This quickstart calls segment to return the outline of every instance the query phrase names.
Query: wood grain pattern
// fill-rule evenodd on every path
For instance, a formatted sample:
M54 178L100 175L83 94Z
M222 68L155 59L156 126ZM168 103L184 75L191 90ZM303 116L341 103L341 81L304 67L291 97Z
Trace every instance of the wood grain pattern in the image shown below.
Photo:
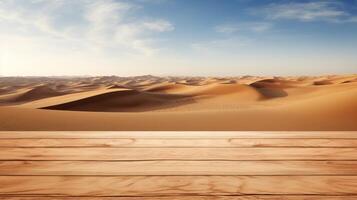
M136 199L183 200L192 199L244 200L357 200L357 132L187 132L7 132L0 132L0 200L132 200Z
M154 139L144 138L121 138L117 139L0 139L0 147L78 147L110 147L115 148L148 147L164 147L187 148L201 148L236 147L236 148L243 147L321 147L332 147L336 148L357 147L357 139L282 139L260 139L262 138L254 139L248 138L208 139L201 139L197 138L185 139L176 139L172 138L162 139L158 138Z
M154 200L152 199L159 200L193 200L191 199L198 200L356 200L357 196L352 195L346 196L341 196L333 195L335 196L319 195L260 195L238 196L196 196L183 195L179 196L168 196L142 197L144 196L136 197L77 197L53 197L55 196L47 197L40 197L38 196L32 197L16 196L0 197L0 200Z
M47 197L42 197L38 196L32 197L17 196L5 197L0 197L0 200L356 200L357 196L352 195L346 196L332 196L322 195L324 196L318 195L258 195L236 196L190 196L183 195L179 196L158 196L152 197L154 196L146 197L141 196L139 197L53 197L55 196Z
M295 138L326 138L357 139L357 131L216 131L212 132L206 131L144 131L137 131L133 132L127 131L101 131L33 131L0 131L0 139L11 138L17 139L22 138L35 138L39 139L48 138L88 138L92 139L103 138L202 138L251 138L260 138L264 139L271 138L286 138L290 139Z
M84 148L1 148L0 151L0 160L85 160L113 160L117 161L124 160L357 160L357 148Z
M2 161L0 164L0 175L78 175L82 176L87 175L91 176L128 175L293 175L344 175L357 174L357 161L133 161L129 162L77 161Z
M109 194L112 196L152 196L171 195L175 196L180 195L238 195L261 194L287 194L338 195L346 195L357 194L357 176L263 176L166 176L133 176L87 177L49 176L38 176L34 177L28 176L0 176L0 181L3 185L0 188L0 195L43 195L66 196L106 196Z

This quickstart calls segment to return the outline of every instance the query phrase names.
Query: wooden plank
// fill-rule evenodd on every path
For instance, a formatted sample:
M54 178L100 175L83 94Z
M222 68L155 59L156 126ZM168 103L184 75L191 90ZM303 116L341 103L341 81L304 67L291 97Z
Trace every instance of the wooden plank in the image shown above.
M242 200L267 199L289 199L293 200L304 199L310 200L321 199L356 199L357 189L357 153L355 132L328 132L321 138L323 132L263 132L224 132L220 135L203 132L190 134L190 132L157 132L151 136L149 132L118 132L92 132L34 132L33 136L16 138L8 132L0 132L0 172L0 200L5 199L39 200L54 199L60 200L69 199L89 200L98 199L204 199L238 199ZM15 132L21 136L29 132ZM229 195L219 197L206 195ZM29 195L34 197L24 197L20 195Z
M168 160L357 160L357 148L0 148L0 160L82 160L80 161L89 160Z
M164 139L156 138L158 139L132 138L120 138L118 139L0 139L0 147L109 147L114 148L148 147L171 147L182 148L193 147L198 148L207 147L205 148L214 147L237 147L235 148L244 147L333 147L337 148L348 147L357 147L357 139L245 139L231 138L223 139L219 138L215 139L200 139L196 138L186 139L178 139L170 138Z
M212 132L206 131L138 131L133 132L129 131L81 131L0 131L0 139L11 138L34 138L42 139L45 138L326 138L357 139L357 131L284 131L216 131Z
M91 175L101 176L116 175L349 175L353 174L357 175L357 161L140 161L120 162L86 161L0 161L0 175L76 175L80 176Z
M353 195L357 194L357 176L250 176L128 176L106 177L50 176L0 176L0 195L43 195L66 196L151 196L171 195L173 196L184 195L233 195L274 194L303 195L301 194L320 195Z
M9 197L0 197L0 200L356 200L357 196L352 195L346 196L330 196L322 195L324 196L316 195L250 195L246 196L166 196L144 197L86 197L45 197L41 196L29 197L13 197L7 196Z

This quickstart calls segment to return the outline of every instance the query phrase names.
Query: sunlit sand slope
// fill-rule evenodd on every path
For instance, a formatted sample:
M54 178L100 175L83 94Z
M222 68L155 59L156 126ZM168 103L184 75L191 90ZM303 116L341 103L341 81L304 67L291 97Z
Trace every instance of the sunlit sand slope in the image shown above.
M296 77L229 77L225 78L203 77L158 77L152 76L122 77L48 78L43 77L31 78L0 78L0 130L357 130L357 75L340 76Z

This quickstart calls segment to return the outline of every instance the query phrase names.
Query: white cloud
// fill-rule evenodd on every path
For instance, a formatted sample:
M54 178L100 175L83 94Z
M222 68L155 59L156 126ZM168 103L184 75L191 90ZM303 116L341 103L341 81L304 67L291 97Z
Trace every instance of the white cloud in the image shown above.
M220 33L227 33L229 34L242 31L247 32L257 32L257 33L266 31L272 28L273 25L271 23L263 22L251 22L247 23L247 22L245 23L233 23L220 25L215 27L215 30Z
M278 19L293 20L297 20L305 22L316 21L337 22L354 22L350 20L356 16L353 16L344 9L342 2L338 1L317 1L317 2L296 3L296 2L292 3L280 4L272 4L264 8L263 11L259 11L259 13L263 13L266 17L266 18L275 20Z
M161 62L168 62L170 55L162 56L161 51L164 47L162 41L161 33L174 30L174 26L168 20L141 15L144 4L138 1L114 0L0 0L0 75L65 75L84 74L99 75L104 74L135 75L149 72L153 70L159 71L158 66L165 65Z
M133 8L133 6L127 3L110 1L94 1L86 5L86 13L85 18L89 21L95 24L99 24L108 23L111 25L115 25L121 21L121 17L129 10Z
M229 51L232 53L236 50L249 45L253 42L253 40L248 38L238 37L234 37L230 38L224 39L219 39L210 41L193 43L191 46L193 50L194 50L201 53L203 52L207 53L208 52L212 52L216 53Z
M158 4L167 3L172 1L174 0L136 0L136 1L144 3L151 3Z
M143 23L144 27L148 28L150 30L159 32L163 32L170 31L174 30L174 29L173 25L169 22L165 20L159 19L160 20L148 21Z
M53 1L53 2L38 0L34 0L26 2L19 2L12 0L4 0L0 6L0 22L6 22L14 25L15 26L19 26L25 31L30 32L36 29L44 33L50 34L54 36L64 36L59 32L55 28L51 26L51 22L53 17L49 14L55 11L56 7L60 6L62 1Z
M69 41L78 41L92 48L97 49L116 48L123 49L127 48L127 52L133 52L149 55L157 50L154 44L155 33L165 32L174 30L174 26L169 21L162 19L157 19L147 20L140 16L135 15L135 11L141 7L128 1L108 0L78 0L74 1L68 0L54 0L50 1L42 0L4 0L0 2L0 34L6 33L21 35L28 38L34 37L53 38ZM5 23L8 27L2 27Z

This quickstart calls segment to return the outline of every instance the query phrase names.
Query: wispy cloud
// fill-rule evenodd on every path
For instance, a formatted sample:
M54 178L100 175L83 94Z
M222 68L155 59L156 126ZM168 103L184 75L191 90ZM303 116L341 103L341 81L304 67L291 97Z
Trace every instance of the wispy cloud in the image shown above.
M134 0L138 2L149 3L154 3L156 4L167 3L175 0Z
M143 26L148 29L153 31L162 32L170 31L174 30L174 26L169 22L165 20L159 19L160 20L148 21L143 23Z
M129 1L112 0L78 0L74 1L68 0L54 0L50 1L40 0L4 0L0 2L0 25L4 24L21 29L21 33L27 37L35 37L39 34L49 37L55 37L59 39L70 41L79 41L92 46L97 49L110 47L113 48L126 48L130 51L136 51L140 53L149 54L155 51L155 46L153 43L155 34L174 30L174 26L168 21L164 19L152 19L148 20L147 17L140 16L136 16L135 11L141 7ZM17 29L14 34L20 33Z
M304 22L318 21L333 22L355 22L354 18L357 16L354 16L343 8L343 2L339 1L318 1L314 2L303 2L305 3L296 2L280 4L271 4L265 7L261 10L255 12L262 14L264 14L267 19L278 20L298 20Z
M212 40L213 41L199 42L191 44L191 48L196 51L202 53L216 53L228 51L235 52L233 51L243 47L249 46L253 41L252 39L244 37L231 37L231 38Z
M229 23L220 25L215 27L215 30L220 33L227 33L229 34L242 31L243 32L257 32L257 33L266 31L272 28L272 23L264 22L247 22L243 23Z

